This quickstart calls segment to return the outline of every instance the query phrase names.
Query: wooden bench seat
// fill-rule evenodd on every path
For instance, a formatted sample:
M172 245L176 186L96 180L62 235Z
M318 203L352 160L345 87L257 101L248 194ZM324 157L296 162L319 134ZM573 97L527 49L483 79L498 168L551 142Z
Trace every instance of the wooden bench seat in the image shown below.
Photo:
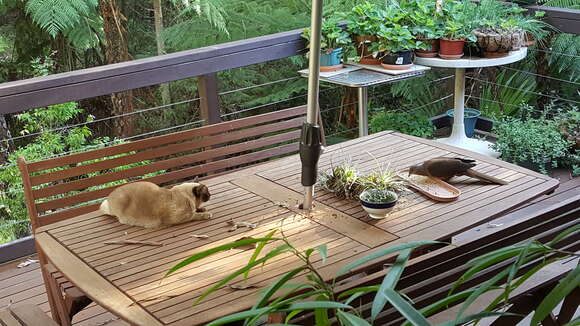
M35 162L28 162L22 157L18 161L23 181L25 196L33 232L40 227L95 211L103 199L118 186L135 181L149 181L161 186L169 186L197 178L201 179L225 173L282 156L297 153L301 126L305 120L306 106L300 106L245 118L125 143ZM52 311L56 311L54 318L62 325L70 325L73 315L91 302L80 291L58 273L49 263L40 251L39 257Z
M38 306L30 304L25 304L21 305L17 305L8 307L4 309L0 310L0 325L5 326L57 326L54 320L47 316Z

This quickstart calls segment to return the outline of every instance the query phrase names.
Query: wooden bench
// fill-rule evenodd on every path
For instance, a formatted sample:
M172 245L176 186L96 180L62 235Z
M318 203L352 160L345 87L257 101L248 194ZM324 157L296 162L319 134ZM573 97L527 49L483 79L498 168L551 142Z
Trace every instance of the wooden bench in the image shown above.
M297 153L301 126L305 120L306 106L292 108L150 138L35 162L27 162L21 157L18 162L22 177L27 207L33 231L40 227L95 211L103 199L118 186L135 181L149 181L162 186L169 186L199 177L201 179L225 173L282 156ZM43 268L43 275L52 311L57 311L52 315L62 325L70 325L73 315L91 302L51 266L44 255L39 251L39 258Z
M532 239L536 239L544 243L550 240L563 231L580 223L580 196L576 196L540 210L515 224L490 234L485 235L457 247L449 246L438 248L434 247L431 252L411 259L397 285L397 290L405 294L413 300L415 308L421 309L446 297L454 282L469 268L466 264L469 260L485 253ZM525 315L533 311L540 300L569 270L563 270L544 280L542 284L513 297L510 302L514 311ZM392 260L378 262L357 278L351 276L351 280L338 287L338 294L354 288L381 284L382 280L388 271L384 269L384 264L394 261ZM513 262L513 260L489 268L479 273L457 289L456 293L479 285L493 277L500 271ZM547 320L545 325L562 325L569 321L578 306L578 290L563 305L558 323L551 324ZM374 322L378 325L400 325L406 320L392 307L384 310ZM360 297L353 305L361 308L362 316L369 318L375 292ZM580 251L580 235L578 232L557 245L559 249L574 252ZM493 325L516 325L520 318L512 317L499 317ZM518 275L521 275L537 265L542 259L538 259L521 267ZM312 314L290 322L297 324L309 324L314 323Z
M57 324L42 311L38 306L30 304L23 305L16 305L0 310L0 325L5 326L57 326Z

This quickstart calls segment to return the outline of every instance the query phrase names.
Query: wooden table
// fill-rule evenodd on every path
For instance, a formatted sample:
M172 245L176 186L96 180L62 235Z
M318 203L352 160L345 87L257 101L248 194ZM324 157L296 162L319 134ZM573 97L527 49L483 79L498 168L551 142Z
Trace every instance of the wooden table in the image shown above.
M223 288L192 308L195 298L232 271L245 265L252 251L231 250L210 257L199 263L193 264L162 280L164 273L178 262L194 253L248 236L262 236L272 229L281 228L293 244L304 249L327 243L329 254L326 264L316 261L324 276L332 277L336 271L350 261L377 249L408 241L448 239L459 232L483 223L514 207L555 189L559 181L511 164L436 142L391 132L384 132L328 147L321 158L319 169L325 169L349 156L362 171L372 170L376 164L370 153L381 163L390 162L392 168L401 169L418 162L437 156L469 156L478 160L477 170L511 181L508 185L487 185L463 177L457 178L455 185L464 192L458 200L450 203L436 203L417 194L408 195L406 202L384 220L371 220L357 202L338 199L331 194L317 191L314 212L307 218L296 207L303 197L300 182L300 161L296 155L206 180L212 194L208 209L215 214L212 220L193 222L162 229L144 229L120 224L113 218L92 213L44 227L36 234L37 243L61 272L96 302L125 320L137 325L187 325L202 324L224 315L248 308L255 302L257 289L239 290ZM294 257L284 256L271 261L260 270L251 273L248 283L264 287L299 263ZM108 245L103 242L121 239L162 242L162 247L138 245ZM230 232L229 219L258 223L258 228L251 230L243 228ZM194 235L209 235L207 239L195 239Z

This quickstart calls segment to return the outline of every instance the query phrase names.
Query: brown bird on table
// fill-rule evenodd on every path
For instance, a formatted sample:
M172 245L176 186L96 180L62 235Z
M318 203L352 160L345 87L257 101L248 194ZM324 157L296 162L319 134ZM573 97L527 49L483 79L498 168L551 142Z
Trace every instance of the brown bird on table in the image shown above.
M413 174L434 177L447 180L455 176L460 176L465 175L486 182L504 185L509 183L505 181L471 169L476 166L475 160L458 158L451 158L441 157L428 160L420 164L411 166L409 169L409 175Z

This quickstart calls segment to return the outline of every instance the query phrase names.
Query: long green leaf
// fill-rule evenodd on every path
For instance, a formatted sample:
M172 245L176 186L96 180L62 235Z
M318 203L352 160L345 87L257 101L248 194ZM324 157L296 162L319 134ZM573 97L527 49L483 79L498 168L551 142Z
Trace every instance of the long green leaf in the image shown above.
M383 256L398 252L402 250L428 245L448 244L444 242L432 241L420 241L418 242L410 242L379 250L371 254L361 258L351 263L344 267L338 272L337 277L341 276L352 270L352 269L367 263Z
M535 266L517 279L511 286L510 293L515 290L528 279L532 276L537 272L547 265L559 260L561 258L551 258L553 259L546 260L539 264ZM497 296L486 308L485 311L491 311L495 309L499 303L505 298L505 294L503 293Z
M322 263L325 264L327 259L328 254L327 245L325 244L323 244L319 246L314 249L319 253L322 259Z
M296 275L305 269L305 267L299 267L287 273L280 278L274 283L267 288L265 292L255 304L252 309L255 309L264 306L275 293L284 285Z
M502 251L498 251L496 255L487 256L482 262L478 263L463 274L454 284L450 290L449 294L453 293L462 283L469 279L474 275L484 269L488 267L504 261L519 255L520 253L526 247L518 247L516 248L510 248L510 250ZM545 250L544 247L535 246L531 246L529 249L530 252L535 252ZM525 261L529 261L529 256Z
M294 311L293 311L287 314L286 318L285 319L285 323L289 323L290 320L297 315L303 311L301 310L296 310Z
M261 241L256 247L252 255L249 260L248 264L250 264L254 262L257 258L267 243L269 241ZM271 239L273 236L277 231L278 230L273 230L264 237L266 239ZM247 279L249 275L250 270L248 270L244 275L244 279Z
M327 293L323 290L315 290L317 291L313 291L304 293L298 295L292 296L291 295L295 293L291 292L279 297L270 304L271 306L280 307L285 306L296 301L302 300L308 298L322 294L323 294ZM291 296L290 298L287 297Z
M350 326L370 326L372 325L365 320L353 314L341 311L342 310L337 310L337 315L338 317L341 321L343 325Z
M520 253L517 258L514 264L511 266L506 283L504 294L506 301L508 300L509 295L511 287L511 283L516 275L517 272L525 261L529 251L529 249L532 245L534 243L533 240L530 240Z
M475 291L475 289L471 289L453 294L442 299L420 310L421 314L425 317L428 317L438 312L442 309L448 309L449 305L453 304L458 301L462 300L469 296L469 295ZM411 325L409 321L407 321L401 326L409 326Z
M275 239L260 238L255 239L244 239L229 243L213 248L204 251L193 255L185 259L170 269L165 275L165 277L186 266L194 262L202 259L219 252L242 246L250 245L251 244L266 241L274 240Z
M483 283L467 298L458 312L455 320L457 325L461 319L462 315L471 304L482 294L492 289L492 288L499 280L503 279L507 275L509 271L508 269L504 269L504 270L497 274L493 277L487 281Z
M569 235L578 231L580 231L580 224L578 224L565 230L559 234L553 239L550 241L546 243L546 245L551 246L555 245L556 244L565 238Z
M394 290L400 278L413 249L409 248L401 251L394 264L390 267L389 271L385 276L379 289L373 300L371 311L371 320L374 321L379 314L383 309L386 304L387 300L386 296L382 295L386 289L390 289Z
M408 320L412 325L417 326L430 326L429 322L425 318L422 314L413 307L398 294L394 289L387 288L379 294L384 295L392 306Z
M536 325L547 317L562 300L571 292L576 288L580 286L580 266L578 266L573 270L553 288L537 307L531 321L530 325Z
M219 289L224 285L238 276L243 274L248 270L286 251L290 248L288 245L284 244L271 251L264 257L255 261L251 264L249 264L242 268L234 272L216 284L199 297L194 303L194 305L200 302L206 297L212 293Z
M291 304L286 307L276 310L279 311L287 311L302 310L325 309L354 309L350 306L342 303L330 301L307 301L305 302L300 302Z
M353 294L360 293L358 292L362 293L378 291L378 290L380 286L379 285L375 285L373 286L369 286L354 288L343 292L337 297L340 299Z
M316 326L329 326L330 322L327 308L320 308L314 310L315 322ZM317 297L317 301L328 301L328 300L327 296L323 294Z
M462 325L466 323L468 323L472 321L490 317L501 316L515 316L519 314L517 314L505 312L482 312L478 313L461 317L459 320L453 320L438 324L435 326L451 326Z
M267 312L272 309L269 306L264 308L256 309L236 313L226 316L222 317L207 324L206 326L214 326L226 324L237 321L244 320L248 318L253 317L258 314L268 313Z

